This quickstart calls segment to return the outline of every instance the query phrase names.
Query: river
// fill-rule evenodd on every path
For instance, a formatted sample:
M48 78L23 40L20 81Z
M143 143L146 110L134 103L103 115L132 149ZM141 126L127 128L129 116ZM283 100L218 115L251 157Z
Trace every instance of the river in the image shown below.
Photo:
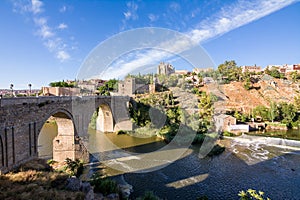
M270 130L254 131L249 133L249 134L254 135L259 135L275 137L289 139L296 140L300 140L300 130L298 129L290 129L285 131L281 130Z
M200 146L194 145L187 149L176 161L168 163L157 169L143 171L149 166L149 160L138 163L143 166L142 171L126 172L114 168L115 164L121 165L128 161L139 162L139 153L145 154L153 152L164 148L166 144L155 137L145 138L138 138L127 135L106 134L99 132L91 131L89 139L89 149L93 156L92 163L94 161L93 170L98 170L106 175L129 184L133 186L133 191L131 195L133 199L141 195L147 190L152 191L161 198L166 199L197 199L197 197L206 196L210 199L239 199L238 194L240 190L254 189L264 191L266 197L273 199L300 199L300 141L289 140L285 139L244 135L232 138L226 138L218 142L226 146L226 150L221 155L210 158L206 157L201 160L198 156ZM163 151L161 153L155 154L152 160L154 164L159 158ZM131 171L125 164L122 169ZM99 160L104 161L99 163Z
M226 146L226 151L220 155L212 158L199 159L198 154L200 146L195 145L188 149L179 159L163 168L145 173L123 173L110 167L100 164L101 171L108 176L121 178L134 187L133 188L132 198L142 195L145 190L154 191L159 197L167 199L195 199L204 195L211 199L239 199L237 195L240 190L246 190L250 188L264 191L266 195L272 199L300 199L300 142L283 139L243 135L236 138L227 138L219 142ZM159 147L164 147L164 143L153 138L146 139L144 144L142 144L143 139L133 137L126 135L106 134L107 138L121 148L122 147L129 152L142 153L154 151ZM113 151L104 151L108 154L112 153L118 158L110 158L109 162L115 162L119 157L115 148ZM140 144L134 144L129 141L139 140ZM91 133L96 134L101 135L101 133ZM122 156L124 152L119 152ZM108 163L105 159L103 163ZM287 143L292 146L286 146Z

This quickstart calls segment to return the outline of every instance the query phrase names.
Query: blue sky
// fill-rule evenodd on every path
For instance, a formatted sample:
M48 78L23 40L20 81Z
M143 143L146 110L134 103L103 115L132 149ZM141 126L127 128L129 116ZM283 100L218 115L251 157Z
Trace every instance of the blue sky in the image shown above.
M54 81L72 79L76 78L82 64L91 51L100 43L121 32L146 27L159 27L177 31L185 34L204 48L215 64L215 67L226 60L235 60L238 65L259 65L264 67L268 64L291 64L300 63L300 39L299 35L300 29L300 2L292 0L255 0L251 1L241 0L226 1L220 0L184 1L105 1L89 0L85 1L77 0L70 1L66 0L2 0L0 4L0 67L1 71L0 88L8 88L11 83L15 84L15 89L27 88L30 82L35 89ZM177 69L183 67L174 65Z

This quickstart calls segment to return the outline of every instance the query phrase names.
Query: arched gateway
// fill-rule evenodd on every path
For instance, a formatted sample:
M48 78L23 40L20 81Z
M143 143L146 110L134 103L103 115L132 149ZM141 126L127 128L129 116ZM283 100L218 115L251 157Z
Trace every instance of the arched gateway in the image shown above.
M100 96L98 97L42 97L14 98L0 99L0 173L5 172L33 158L38 157L40 148L42 143L38 141L40 133L43 127L49 118L55 122L57 126L57 135L53 137L53 141L46 142L52 142L53 152L52 152L54 160L62 161L68 158L74 159L88 157L88 153L81 139L88 136L87 132L89 123L93 113L98 110L98 117L96 123L97 129L101 131L108 132L119 130L132 130L132 125L129 118L127 105L130 97L108 97Z

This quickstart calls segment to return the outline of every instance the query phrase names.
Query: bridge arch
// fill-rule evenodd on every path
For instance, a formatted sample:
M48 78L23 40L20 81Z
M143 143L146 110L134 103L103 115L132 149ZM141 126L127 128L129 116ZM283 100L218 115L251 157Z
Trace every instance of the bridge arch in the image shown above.
M113 132L114 130L114 123L112 111L109 105L105 103L101 103L103 104L100 104L97 110L98 113L96 121L96 129L102 132Z
M38 154L39 156L47 159L52 158L57 161L64 161L66 158L75 159L75 142L76 130L72 114L68 110L64 109L56 109L49 113L42 121L42 126L39 130L38 139L38 148L39 146ZM51 132L47 131L51 126ZM51 125L46 123L50 121Z

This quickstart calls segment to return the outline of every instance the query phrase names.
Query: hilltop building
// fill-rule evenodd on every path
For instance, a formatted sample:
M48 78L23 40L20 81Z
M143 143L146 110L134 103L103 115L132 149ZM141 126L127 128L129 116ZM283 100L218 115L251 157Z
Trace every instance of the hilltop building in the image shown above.
M80 81L78 81L77 85L80 89L85 90L92 92L92 93L96 91L98 87L102 86L105 82L104 80L98 79L90 79L92 80L84 81L86 80Z
M244 66L240 67L242 68L242 73L248 72L252 73L250 72L254 73L253 72L255 73L262 72L261 66L257 66L256 65L252 66Z
M208 72L213 71L213 68L195 68L191 71L197 74L201 73L202 72Z
M175 73L175 69L171 64L162 62L158 65L157 72L157 74L169 75Z
M175 70L175 74L178 75L183 75L188 74L188 70Z
M155 82L152 84L137 84L135 78L129 77L130 78L125 78L125 80L123 81L119 81L118 84L118 95L126 95L131 96L135 94L142 94L151 92L151 93L155 92Z
M280 73L287 74L295 71L300 72L300 64L286 64L282 65L268 65L266 68L266 69L271 70L273 68L277 69Z

